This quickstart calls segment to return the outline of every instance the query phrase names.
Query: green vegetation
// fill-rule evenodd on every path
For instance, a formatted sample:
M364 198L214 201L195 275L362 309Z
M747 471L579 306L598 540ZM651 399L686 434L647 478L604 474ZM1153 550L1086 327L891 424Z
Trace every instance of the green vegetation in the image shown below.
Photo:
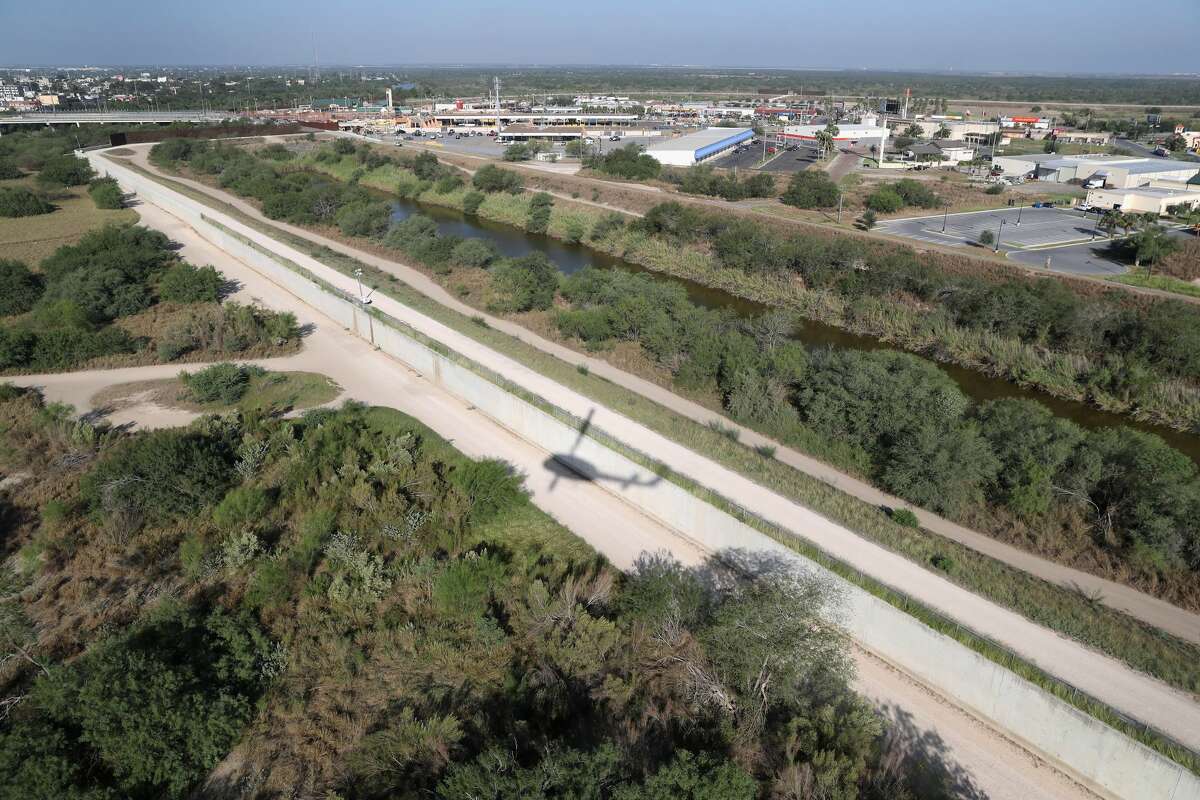
M502 169L492 164L488 164L476 171L471 184L480 191L485 193L506 192L512 194L517 194L523 191L523 181L519 175L511 171Z
M822 170L806 170L796 173L790 180L788 186L780 198L783 203L802 209L829 208L837 206L840 191L838 187Z
M88 184L96 174L87 161L68 153L48 157L42 164L37 176L38 182L51 186L80 186Z
M360 269L383 284L380 290L501 352L518 359L549 376L627 414L664 435L681 442L915 560L930 565L939 554L948 558L955 568L946 577L1050 627L1078 639L1179 687L1195 691L1195 661L1200 654L1194 647L1137 622L1085 596L1033 578L956 543L918 529L905 529L879 514L878 510L772 459L766 459L713 430L671 412L615 384L589 374L477 321L446 309L368 265L242 214L232 207L173 180L157 178L178 191L222 211L317 258L349 275ZM1118 729L1196 769L1189 756L1149 733L1132 727L1105 708L1002 650L966 632L960 625L931 613L899 595L832 560L808 544L749 515L681 475L669 475L669 479L900 608ZM664 475L661 465L615 441L607 444ZM506 386L504 379L491 374L490 379ZM287 264L300 274L308 274L296 265ZM428 346L439 350L439 343L428 341Z
M852 665L843 636L823 619L835 599L826 584L750 562L710 565L703 575L662 559L648 559L624 577L527 502L518 480L502 463L468 461L415 421L393 412L356 406L310 412L299 419L207 418L187 429L126 435L80 427L27 392L11 391L0 402L4 467L18 464L35 474L12 499L23 520L4 543L10 551L37 543L28 573L8 573L1 597L16 657L0 679L8 696L24 696L0 724L0 781L9 796L185 798L221 764L218 779L267 797L282 792L354 797L553 798L756 797L801 775L863 800L938 795L947 776L931 766L909 765L888 742L885 722L847 688ZM117 568L122 578L90 587L87 600L49 588ZM58 469L40 468L82 448L90 455ZM747 627L766 634L747 641Z
M711 166L699 165L684 169L665 169L661 177L668 182L674 184L684 193L720 197L726 200L733 201L749 198L765 198L774 197L776 193L775 178L769 173L753 173L739 180L736 175L719 173Z
M0 187L0 217L16 218L47 214L55 210L55 206L40 195L25 187Z
M124 196L116 180L111 178L98 178L90 182L88 192L98 209L119 209L124 207Z
M243 398L250 386L250 379L265 374L265 370L258 367L226 362L215 364L193 373L181 373L180 379L187 391L189 398L198 403L219 403L223 405L234 405Z
M200 271L176 258L165 235L145 228L108 226L83 235L78 244L63 246L43 261L37 274L18 262L0 263L0 279L11 291L3 307L7 316L17 317L0 326L0 370L25 372L70 369L97 358L146 351L152 343L159 358L170 361L192 351L242 352L255 347L270 348L295 336L295 319L256 308L216 305L216 290L224 281L212 267ZM163 300L193 304L156 333L153 342L133 336L121 323Z
M868 209L881 213L893 213L907 207L916 207L926 209L938 208L944 202L925 184L912 179L902 179L894 183L881 185L866 197L865 204Z
M10 180L22 178L25 173L11 161L5 160L0 160L0 180Z
M25 313L31 310L43 294L44 288L41 276L30 271L23 263L14 260L4 259L0 261L0 317L6 317Z
M1071 473L1084 483L1077 494L1059 493L1047 507L1031 512L995 485L996 460L977 429L981 421L951 381L931 364L908 356L884 360L881 354L845 353L807 366L787 349L783 364L761 360L774 351L754 340L762 334L772 342L785 342L790 324L784 314L766 318L767 334L748 329L733 337L739 323L692 307L678 291L641 277L589 273L567 281L563 296L577 307L556 317L560 335L580 339L588 348L603 349L622 339L638 341L651 361L668 370L680 390L718 399L732 416L809 452L865 476L918 504L922 503L999 536L1084 563L1096 563L1096 552L1121 576L1140 584L1170 585L1184 603L1194 602L1182 587L1196 566L1192 553L1193 525L1182 522L1175 537L1159 538L1144 528L1110 536L1100 529L1109 524L1097 497L1101 490L1082 473ZM675 250L703 242L724 265L742 274L798 271L811 286L863 295L901 293L948 305L963 323L1019 337L1096 336L1095 327L1072 326L1069 313L1096 318L1086 303L1115 303L1115 298L1079 298L1057 282L1001 282L921 270L910 250L870 249L855 241L780 237L756 222L713 216L676 203L658 205L641 221L626 227L619 217L600 217L589 238L630 242L647 234L672 242ZM937 406L951 397L946 426L937 432L896 419L893 425L849 435L850 419L829 415L828 399L857 392L852 382L869 376L873 382L861 414L872 415L894 403L905 409L908 389ZM553 270L493 269L495 293L483 295L491 308L512 312L550 307L553 296ZM458 238L438 236L433 221L415 217L394 228L384 243L445 272ZM1185 517L1190 499L1182 507L1161 510L1165 526ZM1156 452L1154 443L1179 456L1156 439L1130 443L1131 452ZM1050 481L1065 478L1050 468L1035 491L1046 492ZM861 259L871 266L848 273L836 266ZM1126 485L1105 503L1131 502ZM1194 485L1194 475L1176 473L1184 488ZM1122 312L1124 324L1138 324L1138 315ZM822 375L838 377L827 386L818 383ZM957 459L965 460L961 471L951 467ZM1173 312L1193 314L1190 308L1174 307ZM947 298L946 285L960 287ZM524 226L527 212L513 219Z
M644 153L635 145L626 145L602 155L594 154L585 157L584 166L609 176L640 181L655 179L662 170L661 162Z

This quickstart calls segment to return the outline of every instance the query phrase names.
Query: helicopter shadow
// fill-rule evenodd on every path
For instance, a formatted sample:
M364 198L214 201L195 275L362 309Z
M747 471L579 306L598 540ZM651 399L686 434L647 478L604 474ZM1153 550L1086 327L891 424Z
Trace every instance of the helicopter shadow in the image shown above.
M543 466L554 475L550 485L550 492L555 489L560 479L591 482L605 481L617 484L624 490L632 486L652 486L657 484L663 479L656 475L650 479L639 477L636 471L627 476L612 474L602 470L588 460L575 453L592 425L593 408L580 426L577 437L568 452L553 454L543 462Z

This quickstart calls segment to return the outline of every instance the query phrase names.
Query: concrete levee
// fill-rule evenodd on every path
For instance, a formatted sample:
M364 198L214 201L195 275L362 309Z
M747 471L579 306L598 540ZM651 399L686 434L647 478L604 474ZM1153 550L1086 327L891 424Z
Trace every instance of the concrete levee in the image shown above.
M433 322L418 334L406 325L422 317L415 312L402 323L368 311L341 291L296 270L308 258L281 243L271 244L272 257L240 237L257 235L238 221L131 170L89 154L99 172L108 172L126 187L190 224L198 233L339 324L372 343L529 442L553 454L587 477L621 485L620 497L710 551L736 549L771 554L836 584L842 597L839 623L864 647L1030 746L1098 791L1117 798L1200 799L1200 777L919 620L812 561L601 442L523 398L454 357L426 344L421 336L447 337L445 327Z

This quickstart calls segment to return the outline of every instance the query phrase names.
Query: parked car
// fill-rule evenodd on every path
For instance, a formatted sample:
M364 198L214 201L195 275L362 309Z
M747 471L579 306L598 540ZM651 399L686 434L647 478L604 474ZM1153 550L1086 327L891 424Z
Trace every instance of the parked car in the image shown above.
M614 135L609 138L610 141L617 142L621 140L621 137L618 135Z

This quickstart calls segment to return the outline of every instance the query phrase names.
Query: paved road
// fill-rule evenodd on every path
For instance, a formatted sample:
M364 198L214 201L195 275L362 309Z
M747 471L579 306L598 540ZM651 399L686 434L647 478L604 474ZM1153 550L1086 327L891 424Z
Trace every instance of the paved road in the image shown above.
M830 179L836 182L840 181L843 177L857 167L862 157L855 153L842 151L838 153L826 166L826 171L829 175Z
M272 369L302 369L322 373L336 380L350 398L398 409L419 419L471 457L501 457L524 471L533 501L623 569L641 552L666 550L685 563L697 563L707 555L678 534L647 518L600 485L582 481L554 481L559 472L546 469L546 453L523 442L394 360L382 354L197 235L193 230L153 205L144 204L138 207L143 222L183 244L181 255L196 264L211 264L241 284L239 298L295 313L301 323L315 326L299 355L256 362ZM1081 800L1095 797L1051 766L901 672L856 648L854 654L858 673L853 686L894 722L905 746L966 787L994 800ZM115 383L174 376L180 370L176 364L133 369L33 376L17 379L25 385L41 385L48 396L87 409L94 393Z
M901 591L1018 653L1031 662L1127 714L1167 733L1186 745L1200 750L1200 706L1189 696L992 603L784 497L591 400L445 326L385 296L376 301L377 308L511 380L580 419L590 418L595 426L621 441L634 443L674 471L709 487L718 487L722 495L777 526L807 540L839 560ZM334 286L352 294L356 289L353 280L305 255L252 230L247 235L296 262ZM643 486L607 487L632 497L655 488ZM423 292L431 282L412 270L414 287ZM672 406L683 401L658 388ZM527 342L537 338L525 331L515 334ZM541 346L566 350L542 339ZM578 362L581 357L568 351L563 354ZM192 184L218 197L224 194Z
M466 304L418 270L319 235L303 228L266 219L256 207L241 199L199 183L187 181L193 187L234 206L255 219L364 262L396 276L421 293L443 305L468 316L481 316L493 327L569 363L585 363L591 372L704 425L714 422L739 431L739 440L750 447L774 447L778 460L876 507L913 507L906 502L842 472L829 465L738 424L663 387L616 368L604 359L580 353L541 337L511 321L485 314ZM1028 573L1071 590L1081 588L1101 598L1101 602L1187 640L1200 643L1200 617L1123 584L1117 583L1050 561L997 540L922 509L913 509L924 528ZM145 148L134 158L142 167L155 171L146 158Z

